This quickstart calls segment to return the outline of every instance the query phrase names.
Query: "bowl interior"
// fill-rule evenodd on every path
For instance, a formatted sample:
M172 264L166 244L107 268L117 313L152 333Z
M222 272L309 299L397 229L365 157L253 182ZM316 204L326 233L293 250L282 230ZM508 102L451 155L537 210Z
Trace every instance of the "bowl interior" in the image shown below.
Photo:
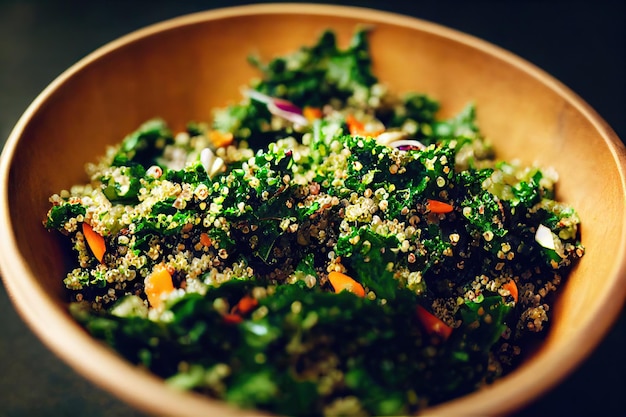
M421 21L368 10L323 6L269 5L220 10L183 17L133 33L98 50L63 74L35 101L13 131L3 155L2 234L2 274L17 306L31 326L56 352L88 376L144 410L185 412L185 406L171 403L173 397L145 374L129 380L149 384L152 390L163 390L162 396L140 387L123 394L129 383L103 369L108 366L130 373L132 368L85 335L64 311L62 280L67 268L58 237L42 227L50 195L85 180L84 166L147 119L162 116L175 130L183 128L189 120L204 121L211 119L211 109L238 100L240 87L257 74L245 61L250 52L267 59L313 42L324 28L333 28L344 46L358 24L371 24L373 29L370 37L376 75L394 91L424 91L442 103L441 117L454 114L471 101L477 104L479 124L502 158L554 167L559 172L558 198L576 207L582 220L582 240L588 251L569 279L553 311L552 328L540 350L515 373L489 388L490 393L479 392L437 408L444 414L456 410L504 413L522 405L561 379L590 352L613 321L624 300L624 260L606 253L624 253L625 230L624 151L618 138L591 109L558 82L513 55L468 36ZM216 402L183 396L201 410L210 410ZM90 360L89 352L78 352L86 346L106 362ZM52 334L47 328L61 329L67 337Z

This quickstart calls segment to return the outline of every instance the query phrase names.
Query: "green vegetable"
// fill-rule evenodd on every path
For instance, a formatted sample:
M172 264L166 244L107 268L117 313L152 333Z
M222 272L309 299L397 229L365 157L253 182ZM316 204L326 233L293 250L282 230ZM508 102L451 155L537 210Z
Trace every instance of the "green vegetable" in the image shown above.
M252 87L258 91L269 96L288 100L298 106L321 107L332 100L345 101L356 94L370 94L370 87L376 83L378 79L372 74L367 31L363 29L356 31L348 48L342 51L337 45L333 31L326 31L321 35L317 44L310 47L304 47L290 56L278 57L265 64L258 57L250 56L250 62L261 71L262 80ZM216 130L230 132L242 140L254 139L253 146L258 149L283 136L282 132L271 129L271 114L264 103L253 100L249 100L218 110L215 115L213 126ZM291 129L287 129L292 134L298 134Z
M579 217L573 208L556 200L552 171L498 160L479 129L473 103L446 121L436 118L440 103L423 93L408 93L401 97L385 90L372 72L366 30L358 29L347 49L339 49L332 31L325 32L315 44L265 63L251 58L261 77L247 86L262 95L219 110L210 123L191 122L175 136L162 119L149 120L88 169L90 182L53 195L44 226L67 235L76 259L63 281L71 297L70 312L88 331L140 367L150 370L178 389L191 390L241 406L286 415L391 415L415 414L424 408L479 389L514 368L520 351L549 325L551 296L585 251L579 240ZM87 223L104 231L99 246L107 251L99 263L78 225ZM290 120L271 107L275 99L289 100L290 111L313 107L314 120ZM154 290L158 271L166 277L166 291ZM409 149L397 146L399 140L411 140ZM228 139L216 144L215 137Z
M124 166L128 164L140 164L146 169L153 165L157 164L157 158L161 154L166 145L173 142L173 137L169 129L164 121L160 119L149 120L136 131L124 139L119 150L114 157L113 166Z
M52 229L63 229L65 224L69 222L69 220L78 216L82 216L87 212L84 206L80 204L75 204L67 202L64 202L58 205L54 205L50 210L45 221L45 227Z
M289 56L276 58L264 65L259 59L251 56L251 61L263 74L262 81L255 87L261 92L274 97L285 98L299 106L308 105L314 107L321 107L333 100L345 100L358 91L368 92L370 87L378 81L371 71L371 61L366 29L356 31L348 48L344 50L339 49L336 42L335 34L331 31L326 31L321 35L317 44L310 47L303 47L297 52Z

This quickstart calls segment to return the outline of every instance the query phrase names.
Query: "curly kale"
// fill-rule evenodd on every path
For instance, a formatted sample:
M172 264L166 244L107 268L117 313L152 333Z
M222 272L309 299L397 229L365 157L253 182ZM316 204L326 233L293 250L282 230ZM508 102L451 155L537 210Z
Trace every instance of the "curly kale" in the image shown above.
M301 107L309 106L319 108L333 100L344 101L358 92L368 95L370 87L378 81L371 70L371 61L366 29L356 31L348 48L342 49L338 47L334 32L326 31L321 35L317 44L310 47L304 47L292 55L276 58L265 64L257 57L250 57L250 61L261 73L261 81L251 87L256 90L273 98L285 99ZM265 104L252 99L216 111L213 126L217 130L233 133L237 138L247 140L254 137L254 147L259 148L284 135L285 131L271 128L271 114ZM287 133L294 134L293 129L286 129Z
M348 48L343 50L338 47L335 34L331 31L325 31L320 37L316 45L303 47L296 53L283 57L275 58L265 65L257 57L251 57L251 61L262 73L262 81L254 87L259 91L273 97L277 97L286 99L301 107L306 106L321 107L333 100L345 100L359 90L367 91L377 80L372 71L372 65L366 28L356 31Z

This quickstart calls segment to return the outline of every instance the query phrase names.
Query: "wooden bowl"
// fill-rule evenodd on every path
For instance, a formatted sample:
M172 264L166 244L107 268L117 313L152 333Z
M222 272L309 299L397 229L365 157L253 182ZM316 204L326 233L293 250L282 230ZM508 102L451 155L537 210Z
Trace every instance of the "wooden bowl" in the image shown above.
M106 146L120 140L147 119L160 115L176 130L191 120L210 120L211 109L238 99L239 88L257 73L246 63L246 57L253 52L266 59L312 43L324 28L333 28L344 46L359 23L372 24L371 45L377 75L395 91L424 91L442 103L441 117L458 112L470 100L477 104L480 128L492 140L500 157L554 167L559 173L558 198L576 207L582 219L582 240L588 251L570 276L552 312L553 327L539 350L513 373L485 389L427 410L429 415L483 415L506 414L526 404L559 382L581 363L599 343L623 307L626 284L626 257L614 255L626 253L626 209L625 148L610 127L582 100L556 80L522 59L476 38L420 20L372 10L334 6L281 4L236 7L184 16L134 32L99 49L67 70L39 95L18 122L8 140L1 159L2 194L0 204L0 263L2 275L15 306L36 334L56 353L84 376L139 409L154 414L184 416L213 415L230 416L259 415L252 411L241 411L199 395L171 390L159 379L136 368L84 332L68 313L61 285L66 269L58 239L42 227L50 195L85 180L84 164L102 154Z

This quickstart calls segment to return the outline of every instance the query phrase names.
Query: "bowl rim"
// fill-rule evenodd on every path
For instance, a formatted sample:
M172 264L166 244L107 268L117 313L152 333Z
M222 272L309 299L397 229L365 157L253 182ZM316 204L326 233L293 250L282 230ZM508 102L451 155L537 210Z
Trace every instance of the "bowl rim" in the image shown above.
M268 415L258 411L237 409L220 401L209 399L198 394L176 391L165 386L161 379L147 372L142 372L82 330L59 305L50 299L31 274L28 264L19 251L12 227L9 207L8 180L14 154L22 132L47 99L73 76L92 63L105 57L118 48L164 31L219 19L247 15L277 14L334 15L413 28L463 44L507 63L537 80L575 107L594 127L607 145L617 166L620 179L620 193L626 196L626 148L611 127L581 98L560 82L533 64L510 52L475 36L423 19L365 7L303 3L267 3L216 8L175 17L143 27L106 43L72 65L51 82L33 101L20 118L8 137L0 158L0 172L2 192L0 198L0 273L10 298L19 314L30 328L50 350L92 383L110 392L130 405L146 412L162 415L193 416L211 410L225 416ZM626 257L616 262L611 271L611 282L600 295L603 301L590 310L578 327L581 329L569 343L561 345L558 354L542 355L487 388L427 409L425 413L429 415L463 415L469 410L482 415L504 414L518 409L539 397L569 375L584 360L589 356L616 320L626 298ZM626 253L626 221L622 229L616 230L622 238L615 253ZM613 318L598 326L594 319L600 313ZM570 363L568 367L560 367L555 371L549 364L555 361ZM527 394L521 400L510 386L524 389ZM176 405L184 401L185 410L178 409ZM66 336L63 341L55 336L60 333ZM70 344L75 347L70 351L65 349ZM154 402L156 395L161 400Z

